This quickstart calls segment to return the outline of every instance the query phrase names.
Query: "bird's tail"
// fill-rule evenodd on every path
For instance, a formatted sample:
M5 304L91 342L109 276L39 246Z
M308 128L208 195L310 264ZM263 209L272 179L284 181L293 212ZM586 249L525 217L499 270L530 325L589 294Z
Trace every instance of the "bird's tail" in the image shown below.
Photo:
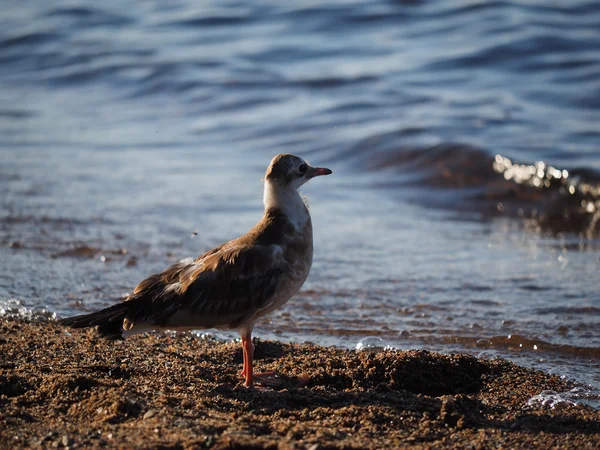
M126 301L92 313L75 316L60 320L58 324L75 328L81 328L98 326L98 331L101 336L110 340L123 339L123 321L127 316L132 305L127 304L130 303Z

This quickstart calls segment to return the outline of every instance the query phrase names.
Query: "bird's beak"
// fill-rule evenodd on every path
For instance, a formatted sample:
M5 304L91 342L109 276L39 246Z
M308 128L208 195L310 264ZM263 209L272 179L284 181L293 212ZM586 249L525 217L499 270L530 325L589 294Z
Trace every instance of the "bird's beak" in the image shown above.
M330 169L326 168L313 167L309 166L307 170L306 174L308 178L314 178L312 177L327 175L332 174L332 172Z

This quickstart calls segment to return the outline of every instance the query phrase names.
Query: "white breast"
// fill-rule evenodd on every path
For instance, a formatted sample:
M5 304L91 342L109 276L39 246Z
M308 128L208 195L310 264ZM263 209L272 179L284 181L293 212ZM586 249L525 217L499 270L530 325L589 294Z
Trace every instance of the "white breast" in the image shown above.
M290 223L300 234L310 219L310 215L308 209L299 193L295 189L282 187L274 183L265 181L263 200L265 206L265 210L273 209L277 209L284 213Z
M284 305L289 299L295 295L305 282L309 274L312 265L313 253L312 226L309 215L308 220L305 222L304 227L282 246L286 270L282 275L277 287L276 292L271 301L255 314L255 318L261 317Z

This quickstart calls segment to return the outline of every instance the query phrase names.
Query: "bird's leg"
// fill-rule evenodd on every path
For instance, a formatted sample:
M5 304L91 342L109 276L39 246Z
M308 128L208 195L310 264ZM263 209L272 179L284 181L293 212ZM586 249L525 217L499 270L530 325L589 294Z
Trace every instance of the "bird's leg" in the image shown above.
M242 341L244 361L243 368L241 374L245 379L244 385L247 387L253 387L254 383L256 382L262 385L274 387L281 385L281 381L274 377L275 373L273 372L253 373L253 366L254 346L252 342L251 333L249 332L242 335Z
M244 363L242 372L245 378L245 383L244 383L246 387L253 387L253 362L254 346L252 343L251 332L247 332L242 336L242 340L244 359Z
M240 376L246 377L247 369L247 360L248 358L246 346L247 339L245 335L241 337L243 354L243 367L242 369L239 373Z

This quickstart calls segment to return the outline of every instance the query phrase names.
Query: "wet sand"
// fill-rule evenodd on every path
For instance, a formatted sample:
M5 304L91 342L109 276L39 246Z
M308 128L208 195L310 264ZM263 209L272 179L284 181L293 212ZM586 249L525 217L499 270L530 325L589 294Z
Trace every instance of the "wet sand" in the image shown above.
M187 335L173 336L154 334L133 337L125 341L106 342L91 331L67 330L54 324L30 323L0 319L0 448L146 448L179 449L204 448L280 448L284 449L367 448L597 448L600 437L600 412L586 406L528 407L526 401L543 390L567 391L574 386L560 377L524 368L502 360L482 360L466 355L446 355L423 351L387 352L372 353L256 340L257 369L277 371L281 385L273 389L246 389L238 377L242 356L239 344L210 342Z

